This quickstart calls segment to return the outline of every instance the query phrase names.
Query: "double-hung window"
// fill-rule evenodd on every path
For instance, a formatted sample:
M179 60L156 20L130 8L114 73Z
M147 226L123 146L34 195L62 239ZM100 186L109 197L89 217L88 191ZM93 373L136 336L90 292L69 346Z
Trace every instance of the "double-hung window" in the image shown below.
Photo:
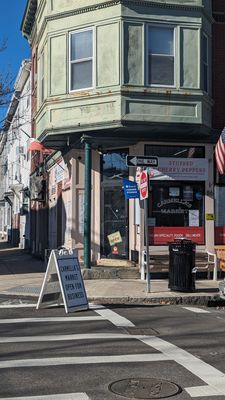
M174 61L175 57L174 44L174 29L169 27L153 26L148 26L148 36L147 40L148 46L147 63L148 61L147 82L149 85L174 86L175 81L174 74Z
M202 53L203 63L203 88L205 92L208 92L208 38L204 33L203 36L203 49Z
M76 90L85 89L93 87L93 29L87 29L71 33L70 38L70 91Z

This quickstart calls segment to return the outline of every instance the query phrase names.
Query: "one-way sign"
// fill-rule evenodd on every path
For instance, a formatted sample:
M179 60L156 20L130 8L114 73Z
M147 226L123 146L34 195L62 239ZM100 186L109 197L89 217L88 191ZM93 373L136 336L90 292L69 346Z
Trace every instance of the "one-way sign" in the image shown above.
M147 156L128 156L130 155L126 156L126 165L129 167L139 167L144 166L142 167L152 166L157 167L158 165L158 159L157 157Z

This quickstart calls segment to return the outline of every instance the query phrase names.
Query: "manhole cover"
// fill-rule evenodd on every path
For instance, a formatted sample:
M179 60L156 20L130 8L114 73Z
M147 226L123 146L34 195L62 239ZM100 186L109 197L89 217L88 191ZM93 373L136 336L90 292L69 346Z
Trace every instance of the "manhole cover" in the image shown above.
M157 379L151 378L131 378L129 379L125 379L116 381L109 385L109 390L114 393L131 399L161 399L171 397L181 392L181 388L177 385L175 383Z

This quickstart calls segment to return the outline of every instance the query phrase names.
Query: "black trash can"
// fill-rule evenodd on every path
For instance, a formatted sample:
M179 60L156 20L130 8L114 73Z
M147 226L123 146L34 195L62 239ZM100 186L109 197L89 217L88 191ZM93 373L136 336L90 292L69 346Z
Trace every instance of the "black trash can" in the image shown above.
M179 239L169 244L169 288L172 290L187 292L193 292L195 289L195 274L191 271L195 266L195 244L191 240L185 239Z

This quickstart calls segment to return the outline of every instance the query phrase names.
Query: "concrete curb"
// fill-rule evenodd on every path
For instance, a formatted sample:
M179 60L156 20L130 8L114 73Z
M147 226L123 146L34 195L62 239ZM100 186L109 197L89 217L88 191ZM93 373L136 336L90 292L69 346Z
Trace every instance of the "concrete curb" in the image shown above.
M97 304L122 305L152 305L158 304L163 305L198 305L207 306L211 303L216 303L220 302L219 295L209 295L207 296L204 295L200 296L182 296L166 297L168 296L162 297L147 297L143 298L135 297L118 297L114 298L108 297L89 297L87 301Z
M187 305L216 306L220 304L221 300L218 294L204 295L206 294L192 295L177 295L171 294L171 296L161 296L143 297L121 296L114 297L100 296L88 296L88 300L90 303L108 305L154 305L158 304L163 305ZM29 302L33 301L36 304L39 296L31 294L9 293L3 292L5 293L0 293L0 302L4 302L8 300L17 300L22 302L26 300Z

